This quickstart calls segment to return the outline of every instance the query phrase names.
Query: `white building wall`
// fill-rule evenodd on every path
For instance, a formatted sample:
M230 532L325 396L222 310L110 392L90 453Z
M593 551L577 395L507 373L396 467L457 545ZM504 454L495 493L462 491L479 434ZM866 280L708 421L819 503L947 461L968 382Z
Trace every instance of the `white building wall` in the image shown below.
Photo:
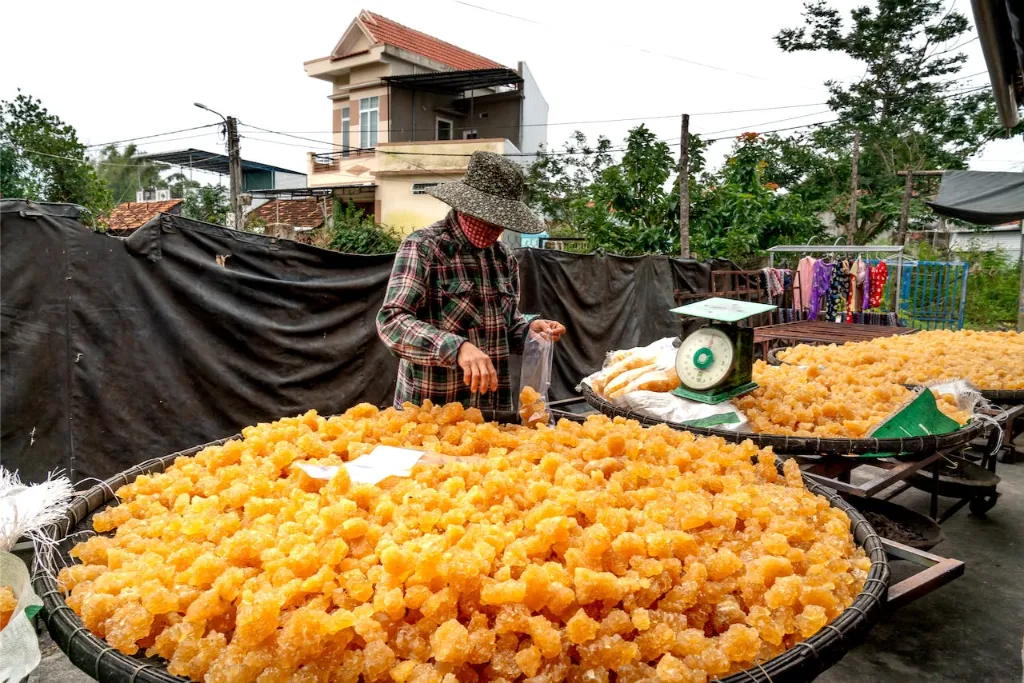
M294 189L307 187L307 176L304 174L275 171L273 180L274 184L274 189Z
M955 250L965 250L976 248L986 251L1002 250L1012 262L1018 260L1021 254L1021 231L1016 229L1000 229L975 232L954 232L950 234L950 249Z
M547 144L547 126L538 124L547 124L549 107L532 73L525 62L518 62L519 71L524 80L523 87L524 98L522 102L522 112L520 138L520 148L522 152L529 153L536 152ZM532 163L536 157L521 157L527 163Z

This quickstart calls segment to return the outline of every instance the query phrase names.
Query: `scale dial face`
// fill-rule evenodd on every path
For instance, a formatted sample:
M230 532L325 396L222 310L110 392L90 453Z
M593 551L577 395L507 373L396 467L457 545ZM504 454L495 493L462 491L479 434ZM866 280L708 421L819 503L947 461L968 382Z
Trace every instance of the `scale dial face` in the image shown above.
M735 351L732 340L722 330L712 327L705 327L696 331L683 340L678 350L676 358L676 370L682 385L692 390L701 391L711 389L724 381L728 376L732 367Z

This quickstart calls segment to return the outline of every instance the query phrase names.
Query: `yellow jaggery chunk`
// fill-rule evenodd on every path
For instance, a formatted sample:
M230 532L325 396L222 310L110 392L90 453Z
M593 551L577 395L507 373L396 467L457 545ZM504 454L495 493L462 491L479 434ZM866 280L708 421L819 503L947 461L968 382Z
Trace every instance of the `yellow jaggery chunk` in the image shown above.
M524 425L528 427L533 427L539 424L547 424L550 417L539 393L532 387L527 386L522 389L520 396L520 406L519 413Z
M914 398L913 391L897 383L837 364L801 366L795 365L769 366L762 361L755 361L753 375L760 388L735 400L735 405L744 412L754 432L809 437L843 437L862 438ZM968 413L959 409L951 395L936 395L937 406L943 413L964 425L969 417Z
M12 588L9 586L0 586L0 631L6 626L12 617L17 606L17 600Z
M779 357L786 362L797 365L830 365L848 368L870 380L883 380L899 384L925 384L934 381L964 379L984 390L1024 390L1024 333L964 330L958 331L934 330L839 345L817 346L800 345L779 353Z
M871 565L851 537L848 517L805 489L794 460L779 474L772 451L601 416L539 428L485 423L477 410L427 405L380 411L365 404L328 419L313 412L244 429L242 438L178 460L164 472L142 477L117 491L121 503L95 523L113 532L78 543L70 554L80 562L59 573L68 603L91 631L121 651L163 657L172 673L211 683L290 681L480 681L675 680L701 683L743 670L808 638L852 603ZM419 463L407 478L390 478L378 486L353 484L343 467L331 481L312 480L293 464L340 465L369 453L378 444L420 448L445 456L443 464Z

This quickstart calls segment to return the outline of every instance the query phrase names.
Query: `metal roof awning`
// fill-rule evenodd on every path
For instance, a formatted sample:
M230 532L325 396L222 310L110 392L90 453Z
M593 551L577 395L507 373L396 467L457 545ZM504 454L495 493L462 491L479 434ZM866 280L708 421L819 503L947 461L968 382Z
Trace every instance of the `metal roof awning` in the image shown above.
M1002 225L1006 223L1024 220L1024 173L965 171L944 171L937 198L933 201L925 203L936 213L981 225Z
M223 175L229 175L228 156L192 148L184 150L140 155L137 159L163 163L217 173ZM241 162L243 171L272 171L300 175L306 174L284 168L243 159Z
M375 190L377 183L367 183L363 184L309 187L254 190L249 192L256 197L279 198L325 197L337 194L342 196L362 193Z
M992 85L996 107L1004 127L1012 129L1020 120L1018 109L1024 102L1024 6L1007 0L973 0L972 6L976 27Z
M523 80L519 73L509 68L496 68L490 69L438 72L385 77L381 79L390 84L416 90L420 90L451 94L456 94L475 89L521 84Z

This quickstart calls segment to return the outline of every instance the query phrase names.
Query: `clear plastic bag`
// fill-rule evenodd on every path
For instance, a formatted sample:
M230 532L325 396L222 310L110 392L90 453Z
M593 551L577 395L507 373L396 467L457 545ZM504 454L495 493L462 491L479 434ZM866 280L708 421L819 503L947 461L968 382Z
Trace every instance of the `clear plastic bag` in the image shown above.
M34 592L31 584L29 570L19 557L7 552L0 552L0 576L2 576L2 585L9 586L13 591L17 600L17 606L9 622L0 632L0 682L21 681L39 665L41 658L36 631L32 620L42 607L42 601Z
M523 352L519 395L520 403L519 412L524 424L531 426L549 421L549 415L546 408L553 364L553 351L554 343L545 335L530 332L527 336Z

